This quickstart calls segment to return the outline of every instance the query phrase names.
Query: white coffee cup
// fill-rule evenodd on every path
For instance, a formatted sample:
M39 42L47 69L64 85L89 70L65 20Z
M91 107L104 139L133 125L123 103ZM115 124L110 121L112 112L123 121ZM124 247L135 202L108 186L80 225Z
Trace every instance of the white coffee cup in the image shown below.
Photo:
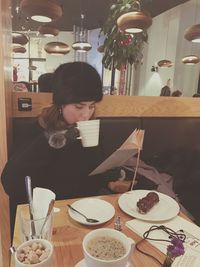
M77 128L78 128L80 133L80 137L82 144L83 147L90 147L97 146L99 142L99 136L100 120L96 119L98 120L90 120L77 122Z
M84 257L87 267L126 267L130 259L131 255L133 252L135 245L135 241L130 238L129 238L124 234L116 230L107 228L101 228L92 231L87 234L86 235L83 240L82 244L84 255ZM93 256L89 253L87 248L88 244L88 242L92 239L93 239L98 237L110 237L119 240L123 245L125 249L125 254L121 257L117 259L109 260L105 260L97 258Z
M16 267L28 267L32 266L37 267L51 267L52 265L53 247L52 243L45 239L33 239L28 241L27 241L21 244L17 249L15 253L15 259ZM34 243L39 243L43 245L43 247L47 249L48 250L48 254L47 258L46 258L42 261L38 263L32 264L28 264L24 263L19 260L19 256L23 248L28 247L26 246L30 246Z

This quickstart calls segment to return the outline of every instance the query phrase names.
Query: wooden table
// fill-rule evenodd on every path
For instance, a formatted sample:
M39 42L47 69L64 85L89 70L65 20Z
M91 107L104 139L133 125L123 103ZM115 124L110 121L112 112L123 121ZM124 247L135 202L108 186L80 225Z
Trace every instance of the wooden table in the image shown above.
M122 232L128 236L132 238L137 242L142 239L138 235L125 226L125 222L133 218L121 211L118 205L118 199L119 195L115 194L111 195L99 196L97 198L105 200L111 203L114 207L116 212L114 217L109 221L101 225L95 226L88 226L82 225L73 220L68 214L67 209L67 205L72 203L78 199L73 199L57 201L56 200L55 207L60 208L60 212L54 214L54 221L53 236L54 250L53 267L74 267L79 261L83 259L82 244L83 237L90 231L97 228L102 227L114 228L114 223L117 216L120 216L123 224ZM135 267L161 267L158 263L149 257L142 254L136 250L135 250L132 256L132 262ZM164 254L159 251L148 242L144 241L140 247L154 256L162 262L163 262L164 258ZM16 220L13 243L16 246L20 244L19 220L17 215ZM22 205L18 205L17 214L19 214L19 211ZM15 266L12 262L11 266Z

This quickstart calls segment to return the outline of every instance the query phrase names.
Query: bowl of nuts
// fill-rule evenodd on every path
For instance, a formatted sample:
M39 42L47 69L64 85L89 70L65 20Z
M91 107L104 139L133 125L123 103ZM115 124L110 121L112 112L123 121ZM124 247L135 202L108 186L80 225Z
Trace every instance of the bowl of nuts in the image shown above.
M53 247L52 243L47 240L43 239L33 239L23 243L18 247L16 251L15 256L16 267L25 267L29 266L38 267L51 267L53 251Z

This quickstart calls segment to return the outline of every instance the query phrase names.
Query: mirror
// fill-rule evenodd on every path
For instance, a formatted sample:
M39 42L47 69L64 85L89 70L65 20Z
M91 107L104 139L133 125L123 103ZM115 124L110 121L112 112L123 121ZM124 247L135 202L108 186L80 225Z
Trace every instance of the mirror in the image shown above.
M114 86L118 89L118 93L123 93L131 95L159 96L162 87L170 80L170 86L172 91L179 90L183 92L183 96L191 96L197 92L199 77L200 63L193 66L188 66L182 63L182 57L191 54L200 55L200 46L198 43L194 44L184 39L184 30L194 24L200 23L200 18L196 15L200 10L200 3L196 0L177 0L172 3L158 4L158 1L154 0L150 1L146 0L141 1L145 7L151 14L153 18L153 24L148 30L148 43L144 45L142 65L136 67L132 66L126 72L115 71L115 77L113 72L104 69L101 64L102 54L97 49L103 42L103 36L99 39L99 29L107 17L109 12L110 0L77 1L71 0L57 2L63 6L64 13L62 17L53 23L60 31L58 36L49 38L45 38L37 34L37 30L41 23L35 22L28 18L17 8L19 5L19 0L12 0L13 26L13 31L21 31L26 32L29 37L30 41L26 46L28 51L24 54L13 54L13 63L17 68L19 80L32 81L36 81L41 74L47 72L52 72L60 64L68 61L81 60L86 60L91 64L96 67L102 76L105 89L109 89L112 83L113 77L115 81ZM66 43L71 46L77 33L73 33L73 26L80 24L81 16L81 12L84 13L84 27L88 29L88 40L92 45L92 49L85 54L76 52L72 49L68 54L61 57L56 57L45 53L43 48L46 42L61 41ZM169 68L157 68L157 61L167 58L173 62L173 66ZM32 86L32 90L37 91L37 86ZM35 66L37 69L31 69L30 66Z

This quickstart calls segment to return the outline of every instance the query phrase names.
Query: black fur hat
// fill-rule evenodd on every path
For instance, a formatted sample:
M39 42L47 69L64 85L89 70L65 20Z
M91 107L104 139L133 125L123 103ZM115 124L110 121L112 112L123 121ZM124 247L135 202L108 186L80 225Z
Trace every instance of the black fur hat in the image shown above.
M103 96L101 79L96 69L87 63L83 62L69 62L71 63L66 63L59 66L55 71L53 77L52 85L53 91L53 103L57 105L67 104L74 103L78 103L84 101L95 101L97 102L101 100Z

